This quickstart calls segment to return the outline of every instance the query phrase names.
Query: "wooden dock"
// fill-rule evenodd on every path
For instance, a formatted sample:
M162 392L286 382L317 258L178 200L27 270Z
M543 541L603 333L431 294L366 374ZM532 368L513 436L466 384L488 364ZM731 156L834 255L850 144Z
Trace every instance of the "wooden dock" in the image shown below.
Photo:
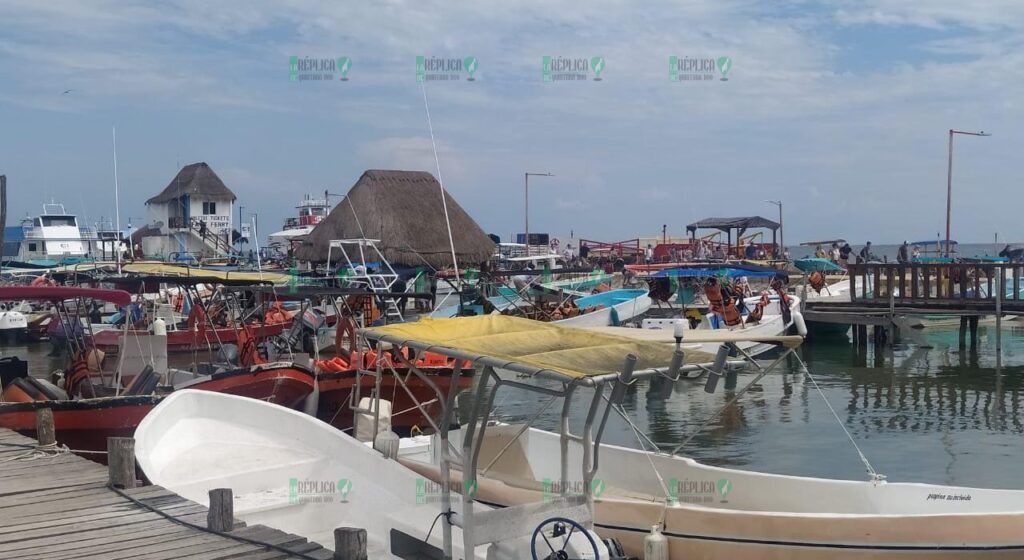
M248 526L228 516L233 525L228 531L212 532L208 529L208 509L158 486L143 486L121 490L108 486L108 468L55 447L39 447L37 441L0 428L0 558L7 560L55 560L77 558L112 560L130 559L261 560L296 558L324 560L334 558L333 552L301 537L259 525Z

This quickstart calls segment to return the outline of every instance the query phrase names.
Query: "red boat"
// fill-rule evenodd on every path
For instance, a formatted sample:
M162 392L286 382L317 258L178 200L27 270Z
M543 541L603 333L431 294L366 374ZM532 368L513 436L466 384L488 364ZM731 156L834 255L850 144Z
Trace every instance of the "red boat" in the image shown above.
M159 385L161 376L148 367L138 374L125 378L127 386L122 389L92 383L98 377L102 354L89 344L87 334L68 329L74 335L67 338L70 365L65 383L66 391L50 382L25 376L7 379L0 401L0 426L34 436L36 411L47 407L53 411L57 441L75 450L105 451L107 437L130 436L145 414L167 394L179 387L223 392L256 398L293 408L301 407L314 388L314 375L310 369L288 362L265 363L220 371L172 387ZM56 305L58 319L65 324L72 324L80 318L68 312L64 301L79 298L77 309L87 309L85 299L96 299L123 305L128 305L131 296L125 291L59 287L31 288L0 288L0 300L48 300Z
M222 344L237 344L238 336L238 329L233 326L225 326L212 329L167 330L167 348L169 353L215 350ZM108 353L118 353L121 338L126 334L123 329L112 329L99 332L92 336L95 347ZM261 340L281 334L290 323L281 322L279 323L264 324L253 323L249 327L254 336ZM138 331L138 334L149 334L149 331ZM128 330L129 335L136 331Z

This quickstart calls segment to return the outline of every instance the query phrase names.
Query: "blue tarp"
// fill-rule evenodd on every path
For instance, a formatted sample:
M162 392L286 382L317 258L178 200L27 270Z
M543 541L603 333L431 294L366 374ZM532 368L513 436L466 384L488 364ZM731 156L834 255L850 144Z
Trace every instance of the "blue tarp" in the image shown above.
M799 259L793 261L794 266L798 269L804 272L812 272L816 271L829 272L844 272L844 269L829 259L813 257L808 257Z

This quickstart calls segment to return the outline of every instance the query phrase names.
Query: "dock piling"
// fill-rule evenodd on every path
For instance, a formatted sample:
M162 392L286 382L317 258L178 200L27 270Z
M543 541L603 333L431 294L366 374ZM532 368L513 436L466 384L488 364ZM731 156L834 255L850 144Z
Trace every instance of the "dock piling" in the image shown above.
M335 543L334 560L367 560L367 534L365 529L345 527L339 527L334 530Z
M977 349L978 337L978 329L979 317L975 315L969 317L970 336L970 340L971 348L975 350Z
M109 483L116 488L129 489L137 487L135 465L134 438L116 437L109 437L107 441Z
M36 438L40 447L45 447L52 446L56 444L54 419L52 410L49 408L41 408L36 411Z
M230 532L233 528L234 524L233 507L233 491L229 488L218 488L209 490L209 505L207 517L207 527L211 530L219 532Z

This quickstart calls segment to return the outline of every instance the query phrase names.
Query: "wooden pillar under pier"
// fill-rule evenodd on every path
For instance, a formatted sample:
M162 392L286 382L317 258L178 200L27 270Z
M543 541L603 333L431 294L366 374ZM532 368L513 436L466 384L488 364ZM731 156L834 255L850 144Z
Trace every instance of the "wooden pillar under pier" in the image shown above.
M54 419L52 409L48 408L41 408L36 411L36 438L40 447L48 447L56 444Z
M977 315L969 317L970 337L970 345L972 350L977 350L978 336L978 328L979 318Z
M136 488L136 478L134 444L134 438L116 437L107 437L109 483L114 487L127 489Z
M961 316L960 319L959 331L958 340L958 346L961 350L966 348L966 335L968 322L968 318L965 316Z

